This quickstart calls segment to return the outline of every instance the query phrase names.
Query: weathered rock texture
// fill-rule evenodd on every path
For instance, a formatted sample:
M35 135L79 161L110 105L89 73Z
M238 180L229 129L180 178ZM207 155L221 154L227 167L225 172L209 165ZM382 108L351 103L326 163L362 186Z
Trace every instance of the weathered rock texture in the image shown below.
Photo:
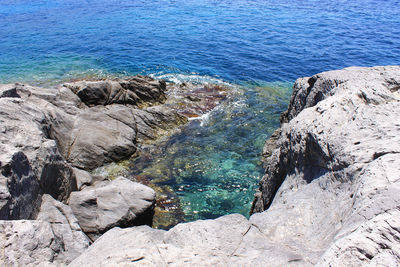
M50 138L49 131L52 122L48 115L47 107L52 104L38 96L46 97L44 90L37 88L37 90L28 86L17 85L0 85L0 108L0 204L0 219L34 219L40 205L41 194L46 193L61 201L65 201L68 197L70 192L76 188L75 178L70 166L60 154L55 141Z
M277 266L302 266L302 259L294 253L287 252L286 248L282 247L277 244L266 243L262 233L255 227L242 215L235 214L221 217L215 220L198 221L185 224L179 224L169 231L157 230L144 226L125 229L115 228L107 232L101 237L82 255L72 262L70 266L116 266L120 265L157 266Z
M150 104L160 104L164 102L166 98L164 94L166 90L166 83L163 81L157 81L149 77L143 76L137 76L124 80L85 81L64 84L65 87L70 88L87 106L118 104L126 104L138 106L146 106Z
M309 78L303 78L296 81L293 96L288 110L282 117L282 126L267 143L264 151L266 172L261 182L253 208L253 212L266 211L254 214L247 221L242 215L228 215L215 220L199 221L178 225L168 231L155 230L144 226L126 229L115 228L104 234L84 253L72 262L70 266L102 266L128 265L171 266L306 266L316 265L321 266L396 266L400 264L400 126L398 116L400 109L400 67L351 68L322 73Z
M52 131L52 136L57 142L64 157L75 167L82 169L93 169L107 163L116 161L126 158L134 153L137 149L136 145L138 141L153 140L157 138L159 132L167 130L185 122L185 118L166 106L147 107L163 103L166 97L165 93L166 85L164 81L157 81L147 77L138 76L127 80L84 81L65 84L63 88L68 88L78 96L82 102L80 106L87 104L88 108L81 109L79 113L66 114L56 113L53 119L61 121Z
M84 232L93 240L94 240L106 231L116 226L127 227L146 224L151 226L153 216L155 201L155 192L150 188L144 185L134 182L122 177L120 177L110 182L108 181L101 182L93 186L87 187L81 191L72 192L69 200L69 204L78 220Z
M68 263L81 254L89 245L89 240L82 231L74 215L69 207L55 200L50 195L44 195L40 211L37 220L22 220L0 221L0 247L2 252L0 255L0 266L32 266L40 264L47 265L55 265Z
M126 80L84 81L66 84L57 88L47 89L21 84L0 85L0 219L34 219L40 206L40 199L43 194L49 194L56 199L65 202L68 198L71 192L85 185L89 177L81 171L90 170L109 162L116 161L129 157L136 151L138 143L156 139L159 135L187 121L185 117L168 107L159 104L165 101L166 83L146 77L138 76ZM76 178L77 172L80 179L77 185Z
M151 225L155 201L155 192L147 187L120 177L112 182L91 175L88 171L110 162L118 161L129 157L137 151L137 146L146 143L150 143L184 123L188 121L187 117L199 116L209 111L227 96L226 89L219 86L212 87L180 86L170 86L178 90L170 90L171 99L166 104L167 94L167 83L147 77L138 76L125 79L71 82L55 88L48 89L19 84L0 85L0 219L9 220L0 222L2 233L0 240L0 265L12 265L63 264L68 263L83 251L89 245L89 240L80 227L94 240L101 234L115 226L125 227L144 224ZM55 199L65 203L68 201L78 219L73 214L70 208ZM30 221L16 219L36 219Z
M294 92L287 111L282 116L282 127L274 142L267 142L264 152L267 157L265 161L266 173L260 184L260 190L253 206L253 212L269 209L263 213L253 215L250 221L258 226L270 239L287 245L300 254L310 262L328 266L354 266L379 263L388 266L400 264L400 234L399 230L400 220L400 127L398 115L400 111L400 67L355 68L326 72L307 78L298 79L294 86Z

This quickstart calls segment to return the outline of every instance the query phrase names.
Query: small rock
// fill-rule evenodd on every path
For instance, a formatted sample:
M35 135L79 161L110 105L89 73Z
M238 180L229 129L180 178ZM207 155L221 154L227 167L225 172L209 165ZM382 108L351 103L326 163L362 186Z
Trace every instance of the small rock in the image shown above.
M155 202L155 192L150 188L141 184L133 182L123 177L120 177L112 181L100 183L95 186L90 186L80 191L71 193L69 201L70 206L78 220L84 232L93 240L97 238L106 231L116 226L125 227L147 224L151 226Z
M79 191L83 189L83 188L91 185L93 181L93 179L92 175L88 172L84 170L76 168L73 168L73 172L74 172L76 178L77 188Z

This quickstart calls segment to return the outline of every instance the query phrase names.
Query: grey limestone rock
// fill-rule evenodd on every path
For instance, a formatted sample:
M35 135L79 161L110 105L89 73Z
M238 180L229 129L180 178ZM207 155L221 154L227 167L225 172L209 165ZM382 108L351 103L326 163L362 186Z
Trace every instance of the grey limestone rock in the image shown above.
M54 262L54 258L62 251L62 246L60 240L55 235L49 222L38 221L34 220L17 220L15 221L0 221L0 232L2 233L0 237L0 247L2 248L2 252L0 256L0 264L3 266L33 266L45 263L50 264Z
M66 202L71 192L77 190L76 182L76 178L72 168L60 154L57 146L55 140L49 140L42 143L41 147L37 151L36 157L33 161L33 165L39 170L42 170L39 178L39 182L42 190L42 193L51 195L61 201Z
M89 170L99 167L107 163L118 161L127 158L133 154L137 149L136 145L150 140L154 140L162 134L188 121L175 111L163 106L157 106L140 109L135 108L118 104L104 106L96 106L82 111L74 120L69 131L60 131L61 135L56 137L67 161L71 163L74 167Z
M400 221L398 214L400 197L399 185L400 128L398 122L398 115L400 111L400 66L395 66L367 68L351 68L317 74L310 78L303 78L296 81L292 98L288 110L282 117L281 131L273 146L267 143L268 147L265 160L266 172L260 183L260 188L253 205L253 212L266 211L252 216L250 221L260 229L269 239L286 245L311 263L324 266L355 266L379 263L388 266L400 262L398 231L396 227Z
M50 222L53 233L58 238L59 238L62 245L62 253L57 254L57 261L59 262L68 263L81 254L89 245L89 239L83 232L76 217L73 213L70 207L60 202L55 200L49 195L45 194L42 198L41 208L36 220L41 221Z
M28 159L24 153L20 152L16 152L2 169L0 176L1 180L1 195L0 193L1 200L0 219L18 219L22 218L27 219L33 218L36 214L37 210L40 205L40 191L39 182L33 171Z
M72 192L70 196L69 203L83 230L93 241L106 231L116 226L125 227L146 224L151 225L154 210L155 200L155 192L150 188L141 184L134 182L122 177L119 177L112 181L105 181L85 188L81 191Z
M136 131L132 126L117 119L108 116L103 107L95 107L83 110L75 119L71 129L67 132L67 136L63 139L59 139L59 142L63 148L65 158L75 167L88 170L93 169L107 163L120 160L130 156L136 151ZM134 124L134 117L131 115L130 119ZM107 109L114 109L116 105L113 105Z
M114 228L103 235L86 251L79 257L72 262L70 266L107 266L126 265L157 266L191 266L195 265L204 266L302 266L306 263L297 255L276 244L266 244L260 231L253 227L246 218L241 215L235 214L221 217L215 220L198 221L184 224L180 224L168 231L152 229L146 226L123 229L119 228Z
M174 125L180 125L184 124L188 122L187 118L179 114L173 109L167 107L161 106L152 106L154 107L149 107L142 110L135 110L135 113L134 113L137 130L137 135L138 141L144 143L148 141L156 140L159 135L169 131Z
M180 115L175 111L161 105L149 107L164 102L166 86L165 82L155 80L149 77L138 76L123 80L85 81L65 84L59 90L69 89L77 95L83 103L79 106L87 106L91 108L83 108L77 113L56 111L53 119L57 122L52 124L51 134L57 142L64 157L75 167L88 170L96 168L108 163L125 159L136 152L136 143L148 140L154 140L167 129L175 128L176 126L187 122L184 116ZM65 99L67 95L64 91Z
M20 85L1 85L0 90L15 90L20 97L0 97L1 110L0 123L0 168L1 186L0 219L29 219L35 216L40 205L40 198L43 193L51 194L54 198L65 201L71 191L75 189L75 181L70 167L58 151L56 143L50 137L48 133L50 121L46 113L46 107L51 104L31 93L31 87Z
M71 191L77 190L77 182L72 166L84 170L90 170L107 163L124 159L135 153L138 140L154 140L162 132L186 122L183 116L166 107L146 107L164 102L166 86L165 82L146 77L139 76L123 80L113 81L113 80L73 83L55 88L46 89L17 83L0 86L0 219L29 219L35 216L39 207L42 193L49 194L58 200L66 202ZM138 96L134 103L129 100L132 93ZM81 91L85 93L86 98L82 96ZM146 108L139 110L139 105ZM80 180L79 189L83 185Z
M84 170L76 168L73 168L73 172L74 172L76 178L77 188L79 191L83 189L83 188L92 184L93 183L93 179L92 175L88 172Z
M89 240L81 230L79 225L70 208L62 203L55 200L50 195L44 195L39 213L36 220L20 220L0 221L0 247L3 251L0 255L0 265L5 266L31 266L40 265L57 266L61 264L67 264L81 254L89 245Z

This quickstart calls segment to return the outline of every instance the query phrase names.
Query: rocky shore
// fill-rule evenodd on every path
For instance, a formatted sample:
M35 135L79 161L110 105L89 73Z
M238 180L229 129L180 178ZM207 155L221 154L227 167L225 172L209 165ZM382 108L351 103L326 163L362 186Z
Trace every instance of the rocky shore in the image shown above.
M0 86L0 223L2 234L0 240L0 264L5 265L29 265L114 266L138 265L149 266L190 266L196 264L203 266L348 266L371 265L395 266L400 264L400 126L397 115L400 111L400 66L366 68L350 68L322 73L297 80L293 87L293 94L288 109L281 117L281 126L265 144L263 160L266 171L254 200L250 220L238 214L224 216L217 219L180 224L168 231L150 228L155 200L155 192L150 188L122 177L111 181L89 174L94 168L132 156L140 144L153 141L187 121L187 117L196 117L209 110L225 97L228 92L219 87L185 90L185 85L169 87L165 82L139 76L124 80L82 81L65 84L56 88L46 89L19 84Z
M106 231L115 227L129 227L137 225L152 225L156 195L152 188L119 176L111 181L104 177L91 175L90 171L111 162L117 162L135 155L141 145L154 142L175 131L193 117L200 116L209 111L228 95L225 89L219 86L200 86L191 84L175 85L142 76L137 76L125 79L71 82L52 88L43 88L22 84L0 84L0 220L3 234L0 243L2 250L0 261L3 265L25 265L42 263L67 264Z

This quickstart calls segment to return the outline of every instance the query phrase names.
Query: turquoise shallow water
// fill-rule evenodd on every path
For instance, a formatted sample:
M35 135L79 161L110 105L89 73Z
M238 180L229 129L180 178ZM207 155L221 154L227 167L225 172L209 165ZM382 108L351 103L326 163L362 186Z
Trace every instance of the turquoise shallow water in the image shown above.
M193 120L180 132L174 135L155 152L139 157L130 166L130 174L135 178L140 175L139 180L151 180L156 186L172 188L179 200L178 204L166 205L183 210L185 221L215 218L230 213L239 213L248 216L254 193L263 170L260 162L262 147L268 137L279 125L279 115L287 106L290 90L289 83L267 83L262 86L249 85L233 89L238 90L237 94L231 97L218 107L202 118Z
M173 136L159 156L158 162L149 162L142 167L153 175L158 184L171 187L179 197L185 219L210 218L232 212L247 214L254 189L262 172L259 160L263 143L278 125L279 113L285 109L290 93L290 85L297 77L310 75L323 71L356 65L363 66L400 64L400 1L393 0L383 1L361 0L357 1L275 0L234 1L222 0L159 0L151 1L111 0L1 0L0 7L0 83L20 81L44 85L49 85L76 78L148 74L173 80L195 80L199 82L224 81L243 91L220 109L213 111L208 119L202 123L194 121L179 135ZM132 169L133 174L138 175L138 170Z

